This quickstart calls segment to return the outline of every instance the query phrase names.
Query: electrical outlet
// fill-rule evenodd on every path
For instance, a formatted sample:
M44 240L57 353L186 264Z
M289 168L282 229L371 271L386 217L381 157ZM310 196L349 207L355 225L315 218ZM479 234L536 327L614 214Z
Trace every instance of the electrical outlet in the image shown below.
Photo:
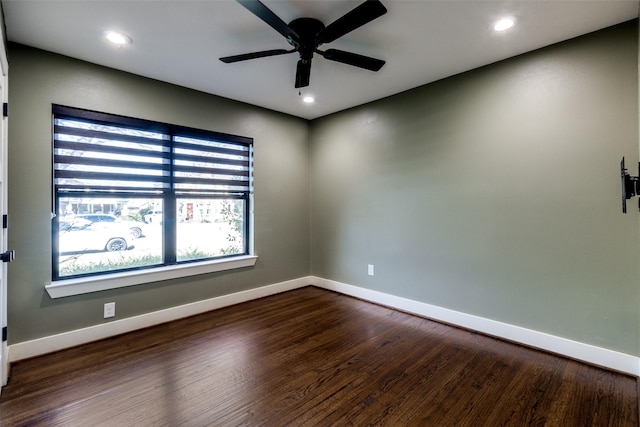
M368 275L373 276L374 276L374 265L370 264L368 264Z
M104 319L108 318L115 317L115 302L111 302L109 303L105 303L104 306Z

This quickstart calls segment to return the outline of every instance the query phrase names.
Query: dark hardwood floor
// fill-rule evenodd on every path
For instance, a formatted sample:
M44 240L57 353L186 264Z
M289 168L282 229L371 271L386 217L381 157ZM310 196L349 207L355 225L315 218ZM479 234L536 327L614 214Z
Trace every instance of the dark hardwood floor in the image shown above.
M308 287L13 364L10 383L4 388L0 400L0 426L94 426L99 425L234 426L238 425L291 426L375 425L408 426L638 426L638 387L634 378L445 325L316 288Z

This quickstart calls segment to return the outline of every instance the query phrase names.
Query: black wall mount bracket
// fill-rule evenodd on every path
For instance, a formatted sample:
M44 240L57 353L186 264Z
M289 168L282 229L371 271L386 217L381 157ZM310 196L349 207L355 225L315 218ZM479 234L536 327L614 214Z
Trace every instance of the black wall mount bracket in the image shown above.
M639 194L640 194L640 176L630 176L625 166L625 160L623 156L620 165L621 178L622 200L622 212L625 213L627 212L627 206L626 201ZM639 211L640 209L640 197L639 199ZM639 172L640 170L640 162L639 164Z

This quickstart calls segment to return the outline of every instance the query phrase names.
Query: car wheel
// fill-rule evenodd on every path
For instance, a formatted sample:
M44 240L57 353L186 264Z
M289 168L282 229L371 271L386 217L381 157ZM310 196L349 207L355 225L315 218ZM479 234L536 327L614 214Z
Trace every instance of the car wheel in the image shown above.
M123 251L127 249L127 242L122 238L112 238L107 242L106 246L106 250L111 252L112 251Z
M130 229L132 237L135 238L140 238L142 235L142 229L139 227L131 227Z

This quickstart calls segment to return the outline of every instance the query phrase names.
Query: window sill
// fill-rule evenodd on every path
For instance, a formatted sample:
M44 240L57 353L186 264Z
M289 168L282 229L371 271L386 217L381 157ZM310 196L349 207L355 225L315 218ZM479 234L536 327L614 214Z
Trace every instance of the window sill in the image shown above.
M52 299L106 290L183 277L254 266L258 257L254 255L247 255L227 259L161 267L131 272L125 272L89 277L53 281L46 284L45 288Z

